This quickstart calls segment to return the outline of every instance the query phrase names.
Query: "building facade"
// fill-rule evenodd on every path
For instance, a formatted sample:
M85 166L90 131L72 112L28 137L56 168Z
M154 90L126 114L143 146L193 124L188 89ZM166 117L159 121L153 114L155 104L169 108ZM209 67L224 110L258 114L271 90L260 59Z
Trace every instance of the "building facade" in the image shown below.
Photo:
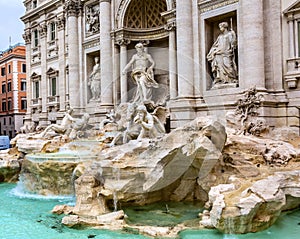
M26 53L25 45L17 44L2 52L1 51L0 60L0 70L1 68L0 77L1 90L0 95L1 106L0 115L0 135L7 135L11 138L15 136L16 132L18 132L23 124L24 119L27 108L26 87L26 61L25 57Z
M299 81L300 43L299 35L300 1L294 0L174 0L49 0L24 0L26 11L22 19L25 24L24 38L26 43L28 102L26 120L46 124L60 121L68 107L72 107L78 115L87 112L92 116L92 123L98 122L112 107L132 99L135 89L130 74L124 74L123 70L135 52L135 44L142 43L155 62L154 77L159 85L152 99L157 103L166 104L170 111L171 128L175 128L196 117L214 114L224 120L226 112L234 110L238 98L248 89L255 86L259 93L263 95L263 102L259 114L267 120L269 126L289 126L299 133L300 109L300 85ZM99 66L98 79L92 83L95 65ZM220 46L227 50L221 54ZM95 95L95 88L100 91Z

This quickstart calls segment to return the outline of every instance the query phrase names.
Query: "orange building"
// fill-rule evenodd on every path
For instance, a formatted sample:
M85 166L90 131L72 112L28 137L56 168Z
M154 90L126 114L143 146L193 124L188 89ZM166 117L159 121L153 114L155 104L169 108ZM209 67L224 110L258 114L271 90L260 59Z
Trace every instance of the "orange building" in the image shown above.
M25 46L19 43L15 45L4 51L0 52L0 135L7 135L11 138L15 136L16 132L18 132L23 124L23 120L26 112L27 107L26 90L26 58L25 60L26 51Z

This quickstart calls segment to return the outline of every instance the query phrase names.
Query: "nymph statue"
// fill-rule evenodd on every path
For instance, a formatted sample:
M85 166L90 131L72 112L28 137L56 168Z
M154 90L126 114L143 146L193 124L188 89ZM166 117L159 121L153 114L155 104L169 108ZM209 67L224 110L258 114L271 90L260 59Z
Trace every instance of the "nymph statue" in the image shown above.
M91 100L97 100L100 98L101 90L101 81L100 68L99 57L95 57L94 59L95 63L93 67L93 69L89 77L88 85L90 86L90 91L91 89L92 96Z

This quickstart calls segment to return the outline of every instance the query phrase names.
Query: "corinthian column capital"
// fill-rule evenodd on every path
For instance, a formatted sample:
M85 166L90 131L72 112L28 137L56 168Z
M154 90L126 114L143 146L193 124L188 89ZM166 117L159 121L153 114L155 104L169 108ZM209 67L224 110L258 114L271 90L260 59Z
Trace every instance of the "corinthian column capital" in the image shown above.
M67 0L65 3L64 9L66 12L68 17L69 16L77 16L80 11L80 8L81 4L77 1L79 0Z

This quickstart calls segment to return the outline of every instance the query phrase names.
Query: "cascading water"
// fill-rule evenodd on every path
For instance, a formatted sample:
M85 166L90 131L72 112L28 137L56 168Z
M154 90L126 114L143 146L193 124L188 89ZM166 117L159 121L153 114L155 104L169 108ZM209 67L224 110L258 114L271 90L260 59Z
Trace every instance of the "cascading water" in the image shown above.
M118 209L118 184L120 180L120 169L118 167L114 167L112 170L113 174L113 178L115 179L117 183L114 189L113 190L113 199L114 211L117 211Z

